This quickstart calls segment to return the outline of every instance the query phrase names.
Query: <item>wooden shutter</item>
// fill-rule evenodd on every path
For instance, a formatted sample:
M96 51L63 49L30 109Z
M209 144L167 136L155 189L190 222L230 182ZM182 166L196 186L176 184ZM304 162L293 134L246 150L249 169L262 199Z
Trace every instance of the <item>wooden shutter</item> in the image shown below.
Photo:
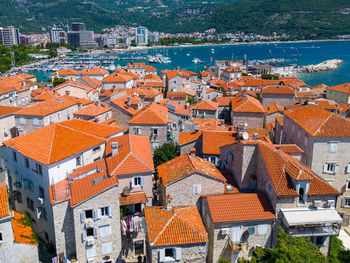
M86 240L87 236L86 230L84 229L82 233L82 242L84 242Z
M93 229L93 235L96 240L97 238L97 229L95 226Z
M323 173L327 173L327 168L328 164L326 164L328 163L324 164L323 169Z
M94 208L92 211L92 217L95 222L97 220L96 211Z
M176 252L175 250L175 259L177 260L181 260L181 248L175 248Z
M101 210L101 208L98 208L97 211L97 218L95 219L99 220L100 219L102 215Z
M85 215L85 211L82 211L80 215L81 223L85 223L84 222L86 218Z
M109 205L108 210L108 215L111 219L112 215L112 209Z
M165 258L165 249L161 249L159 252L159 262L164 262Z

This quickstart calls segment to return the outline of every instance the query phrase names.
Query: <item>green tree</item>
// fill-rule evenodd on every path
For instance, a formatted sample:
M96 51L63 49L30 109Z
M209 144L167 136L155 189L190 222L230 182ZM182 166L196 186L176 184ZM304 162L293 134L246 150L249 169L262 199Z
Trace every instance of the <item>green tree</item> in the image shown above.
M332 237L331 245L328 257L328 262L331 263L337 263L350 262L350 251L345 250L345 249L342 242L339 238L335 237Z
M261 76L262 79L269 79L278 80L279 79L278 76L271 74L263 73Z
M227 260L222 258L219 258L218 263L229 263L231 262Z
M328 263L327 257L322 254L317 246L314 245L309 237L296 237L286 234L284 230L280 226L278 229L277 242L277 246L272 248L267 249L257 248L253 251L253 255L251 261L243 260L239 260L240 263L250 262L253 263L310 263L316 262L319 263Z
M231 119L232 105L232 101L229 102L229 107L228 114L226 116L225 122L229 124L231 124Z
M55 77L53 81L53 86L55 87L67 81L65 80L67 79L61 78L59 78Z
M166 143L161 146L154 151L153 161L154 159L154 164L156 167L168 161L173 159L178 156L178 152L177 147L174 143Z

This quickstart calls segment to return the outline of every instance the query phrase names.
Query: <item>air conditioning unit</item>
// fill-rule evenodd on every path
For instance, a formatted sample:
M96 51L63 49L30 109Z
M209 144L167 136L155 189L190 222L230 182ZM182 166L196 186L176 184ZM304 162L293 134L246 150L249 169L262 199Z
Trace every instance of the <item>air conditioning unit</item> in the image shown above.
M228 228L224 228L221 230L221 234L224 235L229 235L230 233L230 229Z
M88 238L86 241L86 245L89 246L95 245L94 244L94 239L92 238Z
M40 198L38 198L38 202L41 206L42 204L43 206L44 202L43 198L38 197Z
M315 200L313 203L314 207L317 208L321 208L322 206L322 201L320 200Z
M328 200L327 203L328 206L332 208L336 207L335 206L335 200Z

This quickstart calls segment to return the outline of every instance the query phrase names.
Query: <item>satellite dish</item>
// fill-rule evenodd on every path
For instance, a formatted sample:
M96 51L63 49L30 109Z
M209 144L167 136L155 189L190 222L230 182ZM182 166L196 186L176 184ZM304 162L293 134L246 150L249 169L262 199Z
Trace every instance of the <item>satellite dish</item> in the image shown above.
M248 231L249 235L253 235L255 232L255 227L254 226L250 226L249 228L248 226Z
M247 132L243 132L243 135L242 136L244 140L248 140L249 138L249 134Z

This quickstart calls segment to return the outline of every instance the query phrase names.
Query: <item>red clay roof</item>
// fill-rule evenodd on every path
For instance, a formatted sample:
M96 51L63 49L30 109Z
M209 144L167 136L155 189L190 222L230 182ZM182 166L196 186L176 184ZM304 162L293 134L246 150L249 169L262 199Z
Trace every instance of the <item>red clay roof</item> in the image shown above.
M98 106L94 103L93 103L73 113L75 115L80 115L89 116L93 117L98 116L105 113L112 110L111 109L111 108L102 103Z
M157 167L158 171L159 177L164 186L182 179L183 178L191 175L194 173L199 173L216 179L225 182L226 180L216 167L211 163L207 161L196 156L192 156L188 154L184 154L177 157Z
M128 81L132 80L132 76L131 78L128 74L122 74L115 72L113 72L113 73L106 77L102 80L103 83L108 82L113 82L111 83L118 82L130 82Z
M243 97L232 98L232 111L235 112L248 112L261 113L265 113L265 111L262 105L259 100L250 96L246 96L245 98Z
M172 100L166 101L168 100L164 99L162 100L157 103L168 108L168 111L172 112L176 114L185 115L190 116L191 114L189 109L187 108L182 104L176 102Z
M174 208L168 211L161 207L145 207L145 218L146 222L148 239L151 246L164 246L190 244L203 243L208 242L208 237L203 223L196 206L190 206L188 207L184 207Z
M70 184L70 193L71 197L70 200L70 204L72 207L102 192L103 191L115 186L118 182L117 176L109 177L105 175L101 175L100 173L95 173L74 181Z
M13 114L22 109L21 107L17 107L5 106L0 105L0 115L1 117L6 115Z
M335 85L337 86L333 86L326 88L329 90L336 91L342 93L350 94L350 83L343 83L345 84Z
M285 107L282 106L278 104L274 103L274 104L264 107L264 109L267 115L272 114L276 112L281 112L285 110Z
M114 127L107 125L81 120L74 119L67 121L53 124L39 129L18 137L8 140L4 142L5 146L10 147L15 149L24 155L41 163L46 164L51 164L69 157L75 154L97 145L104 143L107 138L123 130L120 128Z
M120 195L119 199L120 203L120 206L130 205L134 204L143 203L147 203L148 200L147 199L145 192L139 192L135 193L131 193L127 196Z
M138 111L132 107L127 105L128 99L126 94L125 96L118 98L110 102L113 104L124 110L130 114L131 115L135 115ZM131 99L133 96L132 94Z
M0 218L4 217L9 215L8 198L7 187L6 183L1 183L0 186Z
M215 223L236 222L253 221L272 220L276 218L272 208L265 194L261 193L237 193L235 194L230 194L212 195L204 196L207 200L210 213L212 221Z
M147 108L144 108L138 112L130 119L128 123L131 124L167 124L169 121L167 115L169 110L165 107L155 103L151 103Z
M166 93L166 97L172 99L186 99L187 95L186 92L182 91L184 92L168 92Z
M31 226L26 224L24 221L25 216L19 212L13 211L13 216L11 219L14 238L14 242L25 244L37 246L39 242L34 238L35 234Z
M192 106L191 105L191 110L207 110L216 111L218 109L219 103L212 101L206 100L204 100L200 102Z
M291 95L295 95L295 92L293 88L283 85L269 85L267 86L266 86L261 89L261 93L264 94L276 94Z
M203 131L202 134L202 148L203 154L212 154L219 155L220 153L220 147L236 142L236 140L235 133L231 132L221 131Z
M192 132L180 133L179 136L179 144L180 146L196 140L202 135L202 132L200 131L198 132Z
M315 106L311 105L308 105L284 111L285 116L289 118L298 125L306 131L309 135L317 137L335 137L350 136L350 122L345 119L338 116L328 111L323 110Z

